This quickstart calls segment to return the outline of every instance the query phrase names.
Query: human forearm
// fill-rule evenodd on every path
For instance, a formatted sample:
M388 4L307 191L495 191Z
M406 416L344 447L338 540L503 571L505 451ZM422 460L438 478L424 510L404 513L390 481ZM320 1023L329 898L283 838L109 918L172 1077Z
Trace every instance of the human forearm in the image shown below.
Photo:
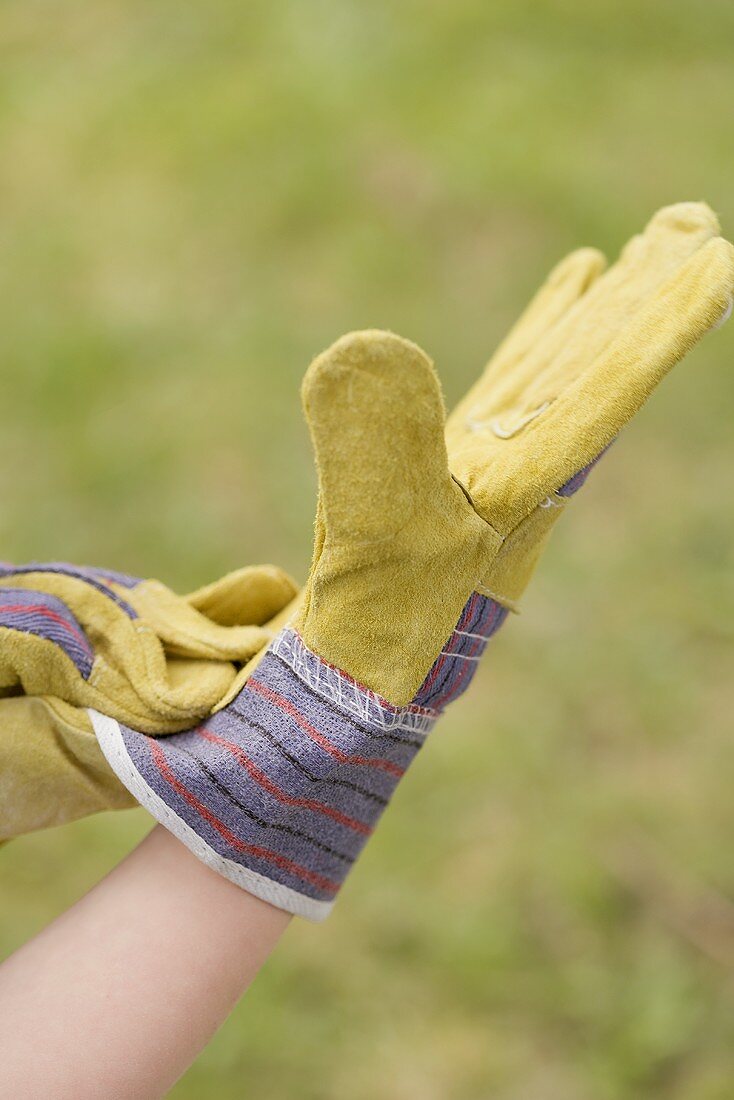
M290 916L245 892L204 866L163 828L157 826L132 854L82 899L0 966L0 1034L3 1038L0 1065L0 1094L21 1100L114 1097L149 1099L164 1096L221 1024L254 977L287 925Z

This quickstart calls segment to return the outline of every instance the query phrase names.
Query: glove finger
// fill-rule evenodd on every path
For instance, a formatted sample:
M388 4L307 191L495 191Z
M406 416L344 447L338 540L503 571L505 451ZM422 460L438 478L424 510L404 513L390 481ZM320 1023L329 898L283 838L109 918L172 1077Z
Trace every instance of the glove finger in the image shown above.
M249 625L264 625L277 614L293 599L297 589L295 583L283 570L271 565L259 565L242 567L180 598L211 622L219 626L230 627Z
M331 543L368 543L391 537L405 525L428 492L450 479L443 431L445 414L439 382L430 360L415 344L387 332L367 331L345 336L314 361L305 377L302 392L304 409L311 433L320 480L320 513Z
M465 417L470 428L484 423L499 435L510 435L541 413L558 392L616 341L621 330L630 323L630 319L643 312L652 298L719 230L717 218L705 204L683 203L658 211L643 233L628 242L619 259L531 350L515 367L496 377L491 391L482 391L482 399L469 406Z
M569 254L555 266L490 360L479 380L452 412L447 421L446 434L449 450L467 430L465 421L469 408L482 405L491 394L496 377L511 368L532 350L580 298L585 295L604 270L607 261L602 252L592 248L581 248Z
M586 367L579 363L574 376L539 415L509 440L494 440L483 454L463 455L466 483L481 513L499 530L510 530L545 497L558 489L600 454L638 410L669 369L726 313L734 290L734 247L722 238L715 238L700 248L619 332L615 340Z

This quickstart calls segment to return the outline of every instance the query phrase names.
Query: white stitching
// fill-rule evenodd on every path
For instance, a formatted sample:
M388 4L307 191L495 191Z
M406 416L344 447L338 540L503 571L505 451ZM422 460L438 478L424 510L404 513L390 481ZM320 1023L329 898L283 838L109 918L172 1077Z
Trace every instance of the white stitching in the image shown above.
M334 667L326 663L310 650L296 632L290 628L284 628L271 644L271 651L284 661L305 685L326 700L334 702L347 712L370 724L389 732L402 730L425 736L432 729L437 716L436 712L410 705L403 707L393 708L368 688L361 686Z

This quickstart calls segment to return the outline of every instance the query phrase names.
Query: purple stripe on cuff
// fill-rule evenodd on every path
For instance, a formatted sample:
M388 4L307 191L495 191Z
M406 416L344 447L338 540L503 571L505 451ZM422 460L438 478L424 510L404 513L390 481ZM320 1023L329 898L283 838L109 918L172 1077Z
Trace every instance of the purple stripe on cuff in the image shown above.
M88 567L70 565L66 563L52 562L48 563L31 563L21 566L0 563L0 576L19 576L36 573L48 573L62 575L83 581L103 594L115 603L129 618L134 619L138 617L136 610L110 588L106 581L114 581L128 588L133 588L140 582L123 574L116 574L111 571L99 570Z
M475 593L468 602L456 628L443 647L443 651L434 663L416 697L416 703L439 712L466 690L471 680L488 641L507 618L508 610L491 598Z
M90 675L94 659L94 652L82 627L66 605L56 597L45 593L21 589L0 587L0 627L10 629L44 638L58 646L73 662L82 676L87 679Z

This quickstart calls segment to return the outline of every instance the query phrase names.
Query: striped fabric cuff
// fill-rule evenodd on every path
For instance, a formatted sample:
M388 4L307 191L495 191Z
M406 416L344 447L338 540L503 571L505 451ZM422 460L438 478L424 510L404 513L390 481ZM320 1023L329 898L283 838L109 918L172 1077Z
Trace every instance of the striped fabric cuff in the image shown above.
M230 705L193 730L152 738L95 711L89 711L100 745L114 771L141 804L209 866L248 891L278 907L313 920L325 918L339 888L373 830L394 789L445 706L467 687L488 640L507 617L505 608L475 592L412 704L398 708L314 654L295 631L287 627L276 637L247 684Z

